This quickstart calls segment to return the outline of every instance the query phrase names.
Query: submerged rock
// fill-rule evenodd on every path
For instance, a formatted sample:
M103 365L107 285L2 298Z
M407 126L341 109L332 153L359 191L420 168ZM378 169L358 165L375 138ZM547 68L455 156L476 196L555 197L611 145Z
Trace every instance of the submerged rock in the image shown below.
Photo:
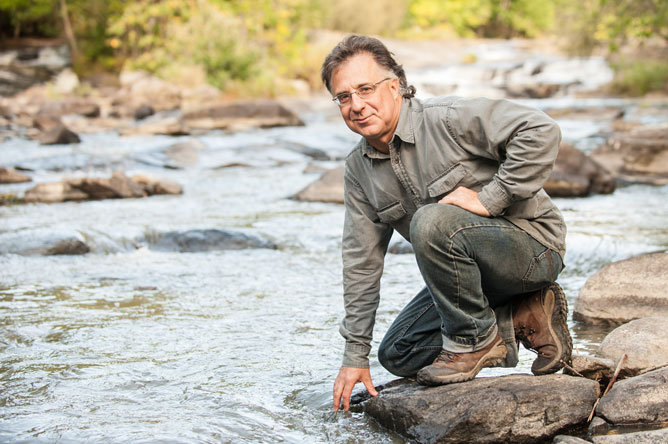
M195 229L197 230L179 231L174 231L162 233L151 233L145 236L145 241L151 249L163 251L192 252L200 252L222 250L236 250L254 248L262 248L277 249L276 245L272 242L254 236L239 232L226 230L212 229Z
M658 425L668 422L668 366L636 377L617 382L601 400L596 408L595 415L611 425L630 425L635 424Z
M606 194L612 193L615 188L615 180L611 173L574 146L563 142L559 147L559 151L554 168L548 180L543 187L551 197L578 197L585 196L591 193Z
M69 144L80 143L80 139L78 135L69 129L65 125L61 125L53 129L45 132L41 134L38 138L42 145Z
M4 184L21 183L33 181L30 177L19 172L12 168L4 168L0 167L0 184Z
M554 435L578 429L584 425L598 395L599 387L597 383L588 379L559 375L540 376L513 375L495 378L478 378L468 382L428 388L411 382L382 390L378 396L362 403L364 411L384 426L401 434L418 443L535 443L544 442Z
M599 436L593 436L590 441L594 444L663 444L668 443L668 429L663 429L620 434L615 434Z
M86 242L85 238L78 232L51 232L44 230L32 230L28 231L15 233L5 233L0 236L0 254L15 254L27 256L32 256L39 255L43 256L60 255L79 255L88 253L90 249Z
M668 253L651 253L612 263L607 265L589 278L580 292L574 305L573 319L589 323L617 324L644 317L653 316L668 316L668 294L666 290L666 276L668 276Z
M616 362L626 353L627 356L620 373L623 377L633 376L668 364L668 317L649 317L635 320L618 327L605 337L596 353L598 357ZM666 398L667 407L668 409L668 398Z
M318 179L297 193L292 197L296 200L317 202L340 203L344 203L344 167L342 166L326 172Z
M668 185L668 126L650 127L634 128L629 132L616 135L612 137L603 145L592 151L591 157L605 167L620 179L630 182L646 183L656 185Z

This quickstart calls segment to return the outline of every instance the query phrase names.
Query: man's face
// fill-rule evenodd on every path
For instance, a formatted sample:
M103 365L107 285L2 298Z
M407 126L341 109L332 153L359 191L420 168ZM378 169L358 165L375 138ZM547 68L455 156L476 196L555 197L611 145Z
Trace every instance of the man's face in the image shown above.
M374 93L364 99L360 98L357 94L353 94L350 101L339 109L345 122L352 131L361 135L370 143L379 150L387 152L386 146L392 138L397 124L402 102L398 79L392 78L377 85ZM333 72L331 80L331 88L334 95L345 92L351 93L362 85L376 83L392 75L377 64L369 53L360 53L348 59Z

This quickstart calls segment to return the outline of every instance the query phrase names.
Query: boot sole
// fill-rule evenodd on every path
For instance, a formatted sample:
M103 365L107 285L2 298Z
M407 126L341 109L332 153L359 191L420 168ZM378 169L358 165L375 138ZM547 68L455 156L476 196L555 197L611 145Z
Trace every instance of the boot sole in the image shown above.
M451 374L443 376L425 375L425 372L419 371L417 375L417 382L422 385L431 386L437 386L468 381L473 379L483 368L496 366L502 364L506 356L506 347L501 339L500 342L491 349L487 355L482 357L474 368L467 372ZM489 356L496 354L495 351L499 349L499 356Z
M572 349L572 340L568 328L567 321L568 308L566 298L561 288L557 283L552 283L541 297L546 297L549 290L554 296L554 300L551 308L551 312L546 313L550 321L548 328L552 337L558 338L558 345L559 349L556 358L540 368L532 368L533 375L542 375L555 373L563 368L565 363L570 364Z

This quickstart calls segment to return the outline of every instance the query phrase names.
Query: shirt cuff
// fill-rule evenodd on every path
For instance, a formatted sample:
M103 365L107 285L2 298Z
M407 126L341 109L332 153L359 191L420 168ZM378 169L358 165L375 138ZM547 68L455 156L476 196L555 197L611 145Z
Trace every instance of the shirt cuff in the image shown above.
M346 367L363 368L369 368L369 361L368 357L371 347L365 345L347 342L345 346L342 365Z
M501 215L508 206L512 203L512 199L507 194L503 188L499 185L495 179L494 179L482 188L478 195L478 197L481 203L489 212L491 216L496 216Z

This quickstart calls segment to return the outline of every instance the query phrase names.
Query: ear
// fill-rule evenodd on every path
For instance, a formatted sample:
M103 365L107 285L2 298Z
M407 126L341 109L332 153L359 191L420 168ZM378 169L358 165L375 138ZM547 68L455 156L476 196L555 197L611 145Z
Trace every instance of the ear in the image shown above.
M395 99L400 95L400 87L399 80L398 78L394 78L390 80L390 88Z

